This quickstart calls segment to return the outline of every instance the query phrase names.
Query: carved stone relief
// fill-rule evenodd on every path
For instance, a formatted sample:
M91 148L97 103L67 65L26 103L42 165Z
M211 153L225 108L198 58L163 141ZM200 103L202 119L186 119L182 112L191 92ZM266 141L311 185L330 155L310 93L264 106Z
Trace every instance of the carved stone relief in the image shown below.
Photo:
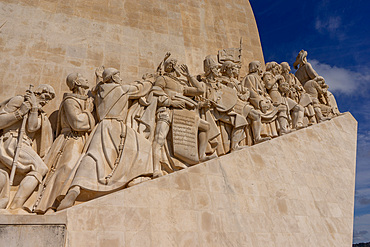
M298 69L295 75L291 74L289 63L268 62L264 72L260 61L253 61L248 66L249 72L243 79L239 74L241 63L241 48L221 49L216 56L207 56L203 62L204 73L194 76L184 64L180 65L168 52L155 71L132 83L123 82L117 69L100 67L95 70L96 84L90 89L87 81L80 73L73 73L67 76L66 83L71 92L65 94L59 108L55 141L53 139L50 124L42 107L56 96L53 88L47 85L41 85L33 92L31 87L25 95L12 97L0 104L0 208L8 210L23 210L39 214L51 213L73 206L76 201L85 201L159 177L234 151L277 137L322 121L329 120L339 114L334 97L328 90L328 86L307 61L307 52L301 50L294 65ZM10 203L10 188L14 185L20 185L14 197Z

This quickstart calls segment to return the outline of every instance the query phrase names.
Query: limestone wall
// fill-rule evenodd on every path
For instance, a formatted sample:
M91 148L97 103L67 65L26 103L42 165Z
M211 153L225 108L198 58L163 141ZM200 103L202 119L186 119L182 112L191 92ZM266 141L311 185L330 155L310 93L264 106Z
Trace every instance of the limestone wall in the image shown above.
M0 5L0 25L4 24L0 30L0 102L13 95L24 92L30 83L34 84L49 83L56 89L58 96L47 108L48 113L58 108L63 92L68 91L64 81L68 73L81 72L94 84L94 69L102 64L120 69L125 80L130 81L141 78L143 73L153 72L167 51L171 51L174 57L178 58L179 62L188 64L193 74L202 72L203 60L206 55L215 54L222 48L239 47L239 39L243 37L243 67L241 75L245 75L245 66L252 60L264 61L257 28L252 10L248 0L230 0L226 1L216 0L100 0L1 0Z
M352 243L356 150L357 122L349 113L342 116L242 150L142 184L73 207L57 213L56 217L66 216L67 220L67 247L123 246L172 246L208 246L212 247L243 246L263 247L268 246L304 246L311 247L344 246L349 247Z

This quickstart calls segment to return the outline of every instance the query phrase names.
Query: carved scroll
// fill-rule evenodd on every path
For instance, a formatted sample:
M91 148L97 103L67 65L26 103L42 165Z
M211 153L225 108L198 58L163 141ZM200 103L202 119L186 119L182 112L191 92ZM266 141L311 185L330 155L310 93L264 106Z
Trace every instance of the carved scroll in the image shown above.
M198 131L199 117L195 112L184 109L182 110L173 110L172 134L173 142L173 148L174 156L184 161L189 164L194 164L199 163L198 146Z

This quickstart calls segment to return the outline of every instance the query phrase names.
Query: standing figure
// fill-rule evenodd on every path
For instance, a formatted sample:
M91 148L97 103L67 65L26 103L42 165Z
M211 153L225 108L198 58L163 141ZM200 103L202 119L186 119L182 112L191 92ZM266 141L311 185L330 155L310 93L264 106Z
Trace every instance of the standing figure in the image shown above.
M95 96L95 101L98 123L92 132L86 145L86 151L83 155L80 161L74 178L67 194L60 204L57 210L61 210L72 206L76 200L84 201L89 200L114 191L127 187L130 182L142 176L152 176L153 169L151 147L151 143L126 124L127 113L129 104L129 100L138 98L147 94L153 85L148 81L138 82L129 85L123 84L118 70L113 68L105 68L101 76L99 72L97 75L103 77L92 91Z
M249 100L256 110L260 111L261 115L261 120L264 128L261 132L261 135L269 137L277 137L278 135L277 126L275 121L278 116L278 107L273 106L270 96L267 92L263 81L261 77L263 72L261 62L257 61L252 61L249 65L249 73L243 80L241 85L243 88L247 88L250 92L250 96Z
M287 97L289 90L289 85L281 74L281 66L275 62L270 62L266 64L266 72L263 77L266 89L267 89L272 100L274 105L279 107L279 114L278 119L280 127L280 134L284 134L289 133L289 125L288 120L292 119L292 125L293 129L299 129L304 127L303 122L304 112L304 108L292 99Z
M192 97L202 95L204 90L200 82L194 77L190 75L187 65L181 65L179 69L177 66L177 60L173 59L165 59L163 63L164 73L156 78L153 88L155 94L158 98L157 120L153 144L153 155L154 173L153 177L158 177L163 175L162 170L162 164L170 163L174 163L175 169L180 169L188 166L181 164L182 162L191 165L210 159L206 155L206 150L208 138L209 125L205 120L201 119L197 115L196 110L198 103L190 98ZM177 123L186 125L186 123L181 123L180 118L177 114L184 114L193 120L195 126L194 131L190 130L188 134L189 136L193 135L192 141L189 140L188 146L196 146L192 152L184 152L183 155L175 153L177 146L181 146L188 140L184 137L179 141L180 137L173 134L172 139L174 156L181 161L177 163L174 158L171 162L166 162L164 156L169 156L164 154L164 150L167 137L171 126L173 131L182 128L187 128L185 126L174 128L174 118L178 119ZM183 81L179 78L181 74L186 77L186 81ZM165 54L168 57L170 53ZM199 138L199 146L197 144ZM172 153L168 151L167 153Z
M305 115L308 119L308 125L311 125L316 123L315 114L312 101L310 96L308 95L304 89L304 88L298 79L294 74L290 73L291 69L288 63L287 62L283 62L280 64L282 68L282 75L287 83L288 83L290 87L290 92L289 90L288 96L304 107L305 111Z
M49 168L49 171L43 182L39 190L37 200L34 206L34 212L39 213L44 213L48 210L55 211L61 200L65 195L69 188L73 178L76 165L87 139L89 133L95 125L95 121L92 113L94 105L90 98L86 95L86 91L89 87L88 82L80 73L72 73L67 76L66 83L72 93L65 93L58 112L57 129L57 137L52 146L48 154L45 158L45 162Z
M245 117L233 110L238 101L237 91L223 83L221 75L219 74L218 65L211 56L207 56L204 61L204 78L202 78L204 85L204 91L203 98L207 104L210 104L209 109L205 108L201 111L201 115L213 126L217 125L217 132L215 132L213 127L211 133L209 140L212 147L216 149L218 156L223 155L231 151L235 151L244 147L239 144L246 136L244 130L248 123ZM235 84L234 80L228 83Z
M253 135L253 140L254 144L255 144L272 139L269 137L261 137L261 131L262 125L261 118L261 114L259 111L255 110L253 106L249 103L250 93L249 89L241 86L239 81L237 79L239 76L239 69L237 64L230 61L227 61L222 64L221 71L221 76L222 83L226 84L227 86L232 88L236 90L238 97L238 101L233 110L238 113L245 117L251 123L251 127Z
M48 168L42 159L48 151L53 139L51 125L46 115L42 110L42 107L55 97L55 90L49 85L43 84L38 86L35 92L27 91L26 96L15 96L2 103L0 107L0 128L3 132L0 138L0 185L3 186L0 190L9 190L9 174L11 173L13 160L15 159L16 153L18 153L18 157L14 181L14 185L20 185L9 207L11 209L20 209L47 173ZM6 208L9 198L9 193L5 192L0 194L6 197L1 202L1 208ZM23 123L24 129L22 127L22 123L25 116L27 120ZM18 138L19 136L23 139Z

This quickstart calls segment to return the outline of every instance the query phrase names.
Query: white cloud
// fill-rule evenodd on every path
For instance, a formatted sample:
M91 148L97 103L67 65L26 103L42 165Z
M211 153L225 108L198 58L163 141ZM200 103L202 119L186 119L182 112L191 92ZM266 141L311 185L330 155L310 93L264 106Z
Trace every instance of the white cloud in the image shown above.
M319 32L323 34L328 33L331 37L340 39L338 40L343 40L346 36L343 30L342 20L341 17L337 16L330 16L330 17L323 19L317 18L315 24L315 29Z
M336 32L337 30L341 25L341 18L337 16L338 17L332 17L334 16L330 17L326 20L323 20L317 19L315 25L316 30L322 32L326 30L332 33Z
M360 92L365 92L367 88L370 83L370 76L369 72L365 71L361 73L346 69L321 63L315 59L309 61L320 76L323 76L330 88L329 90L335 93L341 93L349 95Z

